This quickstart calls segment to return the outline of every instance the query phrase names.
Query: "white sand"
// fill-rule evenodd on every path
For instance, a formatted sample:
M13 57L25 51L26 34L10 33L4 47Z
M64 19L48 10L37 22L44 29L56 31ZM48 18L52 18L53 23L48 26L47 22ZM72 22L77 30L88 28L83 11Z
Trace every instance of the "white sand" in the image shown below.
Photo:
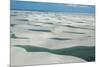
M14 14L18 15L16 16L11 17L11 24L16 24L15 26L11 26L11 34L15 34L16 37L20 37L18 38L11 38L11 45L31 45L35 46L48 48L51 49L56 49L67 48L77 46L95 46L95 29L94 31L95 25L95 19L93 15L78 15L72 14L74 15L69 14L53 13L35 12L31 12L31 11L27 14L28 11L19 11L16 13L15 13L16 11L11 13ZM77 57L71 56L58 55L45 52L29 52L29 53L24 50L26 49L15 47L11 47L11 65L29 65L44 64L61 63L66 63L83 62L87 62L82 59ZM51 38L67 38L72 40L55 40ZM28 29L39 30L48 30L52 32L35 31L32 31ZM17 19L27 19L30 21L21 21ZM24 36L27 39L23 39ZM69 24L69 28L68 26Z
M10 18L14 21L11 21L11 24L17 24L13 27L11 27L12 32L18 37L25 37L28 39L17 39L11 38L11 45L28 45L39 46L47 48L54 49L67 48L75 46L94 46L95 40L95 29L94 31L95 27L95 19L93 15L82 15L76 14L78 15L73 14L73 15L68 14L54 13L36 12L29 12L33 14L27 14L28 11L24 12L23 10L23 12L19 11L16 17L14 17ZM43 32L35 31L31 31L28 29L43 30L48 30L52 32ZM49 39L51 38L68 38L72 40L59 40ZM27 19L30 21L20 21L16 20L16 18L19 19ZM65 25L69 25L74 27L78 27L79 28L74 28L63 26ZM67 33L69 32L76 32L76 33ZM77 31L79 33L84 33L82 34L77 34ZM34 26L36 25L41 25L39 26ZM48 24L48 23L52 23L53 24Z

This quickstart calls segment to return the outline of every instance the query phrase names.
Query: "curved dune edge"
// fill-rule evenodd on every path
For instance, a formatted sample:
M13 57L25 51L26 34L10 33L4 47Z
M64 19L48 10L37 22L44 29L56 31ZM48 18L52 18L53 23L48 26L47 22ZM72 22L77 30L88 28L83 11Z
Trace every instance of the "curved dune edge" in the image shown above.
M11 66L15 66L26 65L32 65L43 64L47 64L60 63L75 63L82 62L86 62L86 61L80 58L72 56L70 56L58 55L46 52L27 52L23 49L18 47L11 47L12 52L11 53Z

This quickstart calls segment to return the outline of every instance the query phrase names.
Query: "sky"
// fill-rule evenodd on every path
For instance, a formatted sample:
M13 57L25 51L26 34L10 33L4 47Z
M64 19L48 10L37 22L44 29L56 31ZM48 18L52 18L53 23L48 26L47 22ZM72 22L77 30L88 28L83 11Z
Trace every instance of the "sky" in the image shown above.
M80 4L91 5L95 5L95 0L18 0L21 1L32 1L45 2L50 2L59 3L63 3L76 4Z
M17 0L12 0L11 3L11 10L27 10L40 11L48 11L57 12L61 12L74 13L85 13L94 14L95 12L95 6L93 5L88 5L90 4L86 5L79 5L75 4L77 5L73 4L65 3L64 4L60 3L54 3L56 2L53 3L45 1L48 3L42 2L37 2L37 0L36 1L30 0L32 1L23 1L19 0L15 1Z

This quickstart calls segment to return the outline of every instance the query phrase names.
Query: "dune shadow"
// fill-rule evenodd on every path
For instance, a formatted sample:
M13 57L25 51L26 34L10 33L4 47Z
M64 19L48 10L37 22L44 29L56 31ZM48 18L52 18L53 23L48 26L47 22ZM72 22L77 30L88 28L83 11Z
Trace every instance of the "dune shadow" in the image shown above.
M28 29L31 31L43 32L52 32L50 30L46 30L34 29Z
M14 34L12 34L11 33L10 38L19 39L28 39L30 38L24 37L18 37Z
M63 25L70 28L72 28L83 29L91 30L95 30L96 29L85 28L86 27L82 28L84 27L79 27L68 25Z
M58 40L73 40L69 38L65 38L53 37L55 38L51 38L49 39Z

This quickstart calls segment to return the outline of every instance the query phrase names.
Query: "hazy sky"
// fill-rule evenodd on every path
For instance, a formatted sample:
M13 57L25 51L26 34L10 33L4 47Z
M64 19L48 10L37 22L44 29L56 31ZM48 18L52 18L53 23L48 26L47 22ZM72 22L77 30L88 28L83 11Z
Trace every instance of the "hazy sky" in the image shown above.
M95 6L84 5L80 5L66 4L62 4L52 3L38 2L34 2L36 1L32 2L26 1L28 2L24 1L17 1L13 0L11 3L11 10L26 10L39 11L45 11L56 12L60 12L73 13L83 13L94 14L95 12Z
M35 1L48 2L52 2L61 3L65 3L78 4L84 4L91 5L95 5L95 0L19 0L22 1Z

